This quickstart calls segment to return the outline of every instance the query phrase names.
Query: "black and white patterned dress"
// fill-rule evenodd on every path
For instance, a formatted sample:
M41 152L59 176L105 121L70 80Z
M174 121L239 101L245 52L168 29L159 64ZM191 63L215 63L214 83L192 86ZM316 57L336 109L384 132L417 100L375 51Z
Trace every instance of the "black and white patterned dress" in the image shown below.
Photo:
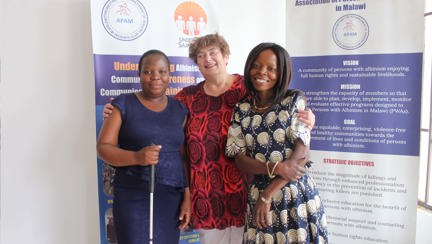
M275 194L273 194L270 211L272 218L272 225L264 229L258 228L252 221L252 211L258 199L260 193L272 180L265 174L255 176L249 187L248 197L247 218L243 243L328 243L326 218L324 208L312 177L306 174L297 181L292 181L287 184ZM297 120L297 111L305 109L306 105L306 100L302 92L293 90L282 102L274 106L271 110L261 113L252 109L252 99L247 99L236 105L228 134L226 150L226 156L231 157L246 152L249 156L263 162L281 162L291 156L295 139L301 139L306 146L310 141L310 130L302 123Z

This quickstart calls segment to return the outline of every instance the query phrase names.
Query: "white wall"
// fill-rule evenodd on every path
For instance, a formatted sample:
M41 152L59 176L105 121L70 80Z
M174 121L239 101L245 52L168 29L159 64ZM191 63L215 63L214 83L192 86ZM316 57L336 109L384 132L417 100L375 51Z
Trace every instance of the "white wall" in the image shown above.
M285 17L285 1L277 0L266 0L264 5L262 0L214 0L217 4L215 11L217 13L220 29L219 33L225 37L230 46L231 52L230 61L228 65L228 71L232 73L239 73L243 74L244 65L248 54L252 48L261 42L275 42L281 45L285 46L285 28L286 24ZM259 26L256 25L257 21L258 18ZM255 7L260 4L260 8ZM250 19L254 19L253 23ZM267 29L262 28L267 26Z
M83 244L99 244L99 222L97 182L95 115L94 93L93 60L91 43L90 14L90 0L21 0L5 1L1 0L0 5L1 46L0 107L1 128L0 161L0 244L60 244L76 243ZM231 72L242 72L247 53L261 39L284 43L284 3L272 17L276 19L264 18L263 22L274 23L275 35L263 37L248 23L246 18L238 18L238 9L243 9L245 16L259 16L263 9L251 9L245 0L233 2L228 0L222 0L229 8L222 9L223 15L220 19L221 32L228 40L232 49L232 56L229 68ZM267 6L281 4L279 0L267 1Z
M0 244L20 244L24 243L41 244L99 244L99 222L95 142L96 138L95 125L95 116L94 95L93 58L91 44L90 15L90 0L0 0L0 115L1 121L0 144ZM261 9L252 9L246 0L237 1L219 0L229 6L217 12L223 13L220 19L221 34L225 36L230 44L232 53L229 68L231 72L242 72L244 61L249 50L260 41L284 42L284 1L276 0L266 1L266 5ZM264 36L248 23L246 16L262 18L264 23L274 30L272 36ZM423 222L431 223L432 218L430 214L422 212L418 220L418 244L427 242L427 229ZM275 4L280 4L280 8L274 9Z
M431 234L432 218L432 212L428 210L426 210L422 208L418 208L417 215L417 220L416 229L417 227L416 236L416 244L430 244L432 238Z
M24 243L43 244L73 244L99 243L99 234L95 137L94 84L91 42L90 17L90 0L25 0L5 1L1 0L0 4L1 68L1 94L0 98L1 114L1 203L1 244L20 244Z

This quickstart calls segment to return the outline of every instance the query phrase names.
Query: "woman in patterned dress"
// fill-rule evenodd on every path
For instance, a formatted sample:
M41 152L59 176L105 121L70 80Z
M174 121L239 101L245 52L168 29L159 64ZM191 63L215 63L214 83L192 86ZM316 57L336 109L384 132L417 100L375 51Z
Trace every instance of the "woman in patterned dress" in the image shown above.
M310 139L310 130L298 118L298 111L306 108L306 99L302 91L288 89L291 79L291 60L286 50L279 45L272 43L261 43L252 50L247 59L244 71L245 85L248 96L235 106L231 123L228 133L227 144L225 152L228 157L235 157L235 161L240 170L255 175L249 187L247 213L247 220L243 239L243 243L328 243L325 212L318 191L312 178L306 172L306 165Z

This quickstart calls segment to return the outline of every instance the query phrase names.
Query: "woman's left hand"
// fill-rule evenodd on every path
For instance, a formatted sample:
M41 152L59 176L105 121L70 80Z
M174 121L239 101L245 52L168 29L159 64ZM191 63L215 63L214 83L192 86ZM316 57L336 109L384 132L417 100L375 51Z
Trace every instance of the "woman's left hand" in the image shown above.
M180 228L178 229L183 229L188 226L189 223L191 218L191 207L190 192L188 186L185 190L182 203L181 204L179 217L179 221L180 223L178 227Z
M266 198L265 199L264 194L261 193L255 205L252 214L253 212L253 222L256 223L257 227L260 228L265 228L271 225L272 223L272 217L270 211L270 204L272 203L267 201L271 201L271 197Z

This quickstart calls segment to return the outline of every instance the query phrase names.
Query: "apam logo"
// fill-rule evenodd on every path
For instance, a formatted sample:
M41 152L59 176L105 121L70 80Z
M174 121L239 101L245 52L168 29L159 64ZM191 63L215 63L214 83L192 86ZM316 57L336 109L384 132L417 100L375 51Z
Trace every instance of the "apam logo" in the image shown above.
M340 47L347 50L352 50L356 49L360 47L367 41L369 34L369 28L368 24L364 18L358 15L352 14L348 14L350 15L345 15L338 19L334 25L333 30L333 39L336 44Z
M199 36L201 34L205 31L207 24L207 15L205 11L201 6L194 2L188 1L179 4L175 10L174 15L174 21L177 28L181 33L191 37Z
M105 29L111 36L119 40L125 41L129 41L134 40L140 37L145 31L147 27L148 21L148 16L146 10L142 4L137 0L108 0L102 10L102 22Z

